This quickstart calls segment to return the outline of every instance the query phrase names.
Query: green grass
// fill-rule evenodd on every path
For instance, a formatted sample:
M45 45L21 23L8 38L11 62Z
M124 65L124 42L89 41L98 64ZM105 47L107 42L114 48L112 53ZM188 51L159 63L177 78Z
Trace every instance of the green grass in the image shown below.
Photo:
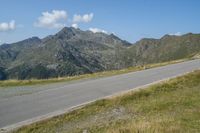
M25 133L29 132L36 133L53 133L57 132L70 133L80 133L84 132L93 133L163 133L161 132L168 133L200 133L200 71L195 71L191 73L174 79L153 85L147 88L134 91L118 96L107 99L100 100L90 104L84 107L62 115L30 125L23 127L14 132L19 133Z
M144 66L140 66L130 67L125 69L117 70L107 71L99 72L91 74L86 74L74 76L62 77L56 78L44 79L40 79L22 80L10 80L0 81L0 87L20 86L33 85L41 84L45 84L61 82L65 82L77 80L84 79L96 78L110 76L121 74L137 71L146 69L151 68L162 66L163 66L176 63L182 62L187 60L189 59L183 59L181 60L177 60L166 62L161 63L149 64Z

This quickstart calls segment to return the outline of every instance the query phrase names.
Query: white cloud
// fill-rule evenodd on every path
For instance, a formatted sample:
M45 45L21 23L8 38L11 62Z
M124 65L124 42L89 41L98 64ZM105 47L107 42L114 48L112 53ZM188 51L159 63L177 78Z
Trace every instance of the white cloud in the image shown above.
M181 32L178 32L174 33L170 33L169 35L181 36L182 35Z
M78 24L72 24L72 27L76 29L78 28Z
M39 27L48 28L52 29L50 28L61 28L65 26L65 24L60 22L63 21L67 19L67 12L63 10L54 10L51 12L44 12L43 11L42 16L39 17L37 21L34 25L34 26Z
M0 31L7 31L14 30L16 27L15 21L13 20L9 22L6 22L0 23Z
M86 23L90 22L93 18L94 14L92 13L88 14L85 14L81 16L82 15L77 15L76 13L73 17L73 21L74 23L78 23L82 22Z
M94 33L102 32L103 33L108 34L108 32L104 30L97 28L89 28L89 31L92 31Z

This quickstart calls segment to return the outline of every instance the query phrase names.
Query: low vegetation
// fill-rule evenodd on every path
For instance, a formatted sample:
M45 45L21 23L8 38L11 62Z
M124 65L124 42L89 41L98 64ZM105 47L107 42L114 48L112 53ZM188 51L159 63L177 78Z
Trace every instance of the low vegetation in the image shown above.
M21 80L8 80L0 81L0 87L18 86L32 85L41 84L46 84L60 82L65 82L70 81L83 79L96 78L110 76L126 73L142 70L150 68L158 67L181 62L188 60L189 58L187 59L177 60L166 62L161 63L149 64L144 66L140 66L130 67L125 69L117 70L107 71L99 72L91 74L86 74L74 76L63 77L57 78L43 79L39 79Z
M129 92L129 93L107 99L97 101L86 106L80 109L75 110L69 113L46 120L41 122L35 123L31 125L25 126L14 132L19 133L25 133L29 132L38 133L46 132L51 133L59 132L70 133L159 133L163 132L170 133L174 132L179 133L190 133L188 132L196 133L200 132L200 72L199 70L183 76L151 86L145 89L140 89L136 91Z

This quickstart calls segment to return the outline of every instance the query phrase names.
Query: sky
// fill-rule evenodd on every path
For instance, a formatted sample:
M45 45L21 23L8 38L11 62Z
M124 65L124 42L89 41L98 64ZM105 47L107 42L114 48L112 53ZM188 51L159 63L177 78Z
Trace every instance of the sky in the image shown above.
M5 43L12 43L35 36L42 38L48 35L53 35L65 26L69 27L71 26L85 30L90 30L93 32L103 32L108 34L113 33L123 39L133 43L143 38L159 38L166 34L177 35L181 35L189 32L196 33L200 33L200 0L129 0L1 0L0 9L0 44Z

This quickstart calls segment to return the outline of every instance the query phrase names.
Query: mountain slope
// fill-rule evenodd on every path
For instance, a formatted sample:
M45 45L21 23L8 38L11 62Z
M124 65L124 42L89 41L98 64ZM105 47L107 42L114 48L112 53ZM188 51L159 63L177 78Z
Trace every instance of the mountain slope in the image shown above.
M164 36L160 39L143 39L140 41L136 42L135 46L131 49L132 53L131 57L133 54L137 57L138 61L145 64L148 63L158 62L165 61L173 60L178 59L185 58L189 56L193 56L196 53L200 52L200 34L194 34L191 33L180 36L174 36L166 35Z
M90 31L83 31L79 29L65 27L55 35L48 36L42 39L35 37L30 38L16 43L10 44L5 44L0 46L0 79L18 79L43 78L56 77L70 75L76 75L86 73L91 73L106 70L119 69L137 65L141 65L145 64L165 61L183 58L190 56L200 51L200 34L188 34L181 36L172 36L166 35L160 39L143 39L133 44L123 40L112 34L108 35L103 33L94 33Z
M30 78L44 78L61 76L68 75L73 75L85 73L90 73L103 70L111 69L115 68L113 59L115 54L115 47L126 47L132 45L127 42L120 39L112 34L108 35L103 33L93 33L89 31L82 31L79 29L69 28L65 27L59 32L53 36L49 36L43 39L35 38L37 37L27 39L23 41L12 44L9 44L0 46L0 64L5 70L7 74L7 78L29 79Z

